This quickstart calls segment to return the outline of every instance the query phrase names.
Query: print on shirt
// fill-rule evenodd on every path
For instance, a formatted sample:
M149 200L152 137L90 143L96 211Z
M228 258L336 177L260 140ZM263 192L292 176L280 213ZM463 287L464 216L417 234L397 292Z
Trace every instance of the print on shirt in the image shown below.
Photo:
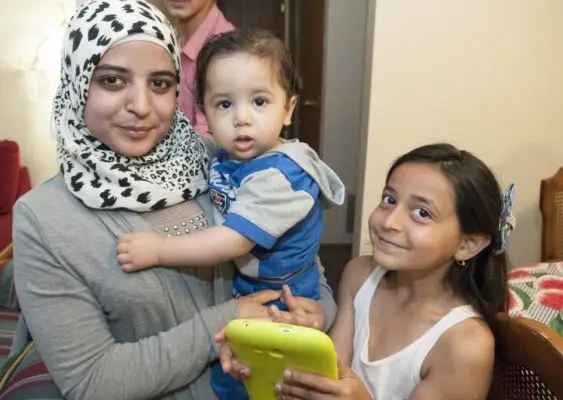
M221 172L220 167L221 161L216 157L211 164L209 184L211 200L216 208L224 215L227 213L231 205L232 201L236 200L236 191L232 186L228 174Z

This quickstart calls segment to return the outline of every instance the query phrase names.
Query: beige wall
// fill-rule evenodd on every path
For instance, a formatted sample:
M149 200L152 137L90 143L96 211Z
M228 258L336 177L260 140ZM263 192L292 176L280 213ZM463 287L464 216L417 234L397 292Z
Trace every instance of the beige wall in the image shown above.
M366 219L379 200L386 170L395 157L418 145L438 141L449 141L476 154L491 166L497 174L503 186L513 180L517 186L516 208L517 228L510 240L510 255L515 266L540 260L540 218L538 208L539 180L553 174L563 163L563 23L563 0L483 0L461 1L427 0L377 0L375 7L375 31L370 37L372 68L365 84L372 97L363 114L364 126L368 133L365 143L365 161L360 219L362 223L356 233L356 245L367 243ZM369 252L369 247L364 245L361 252Z
M11 139L17 141L20 146L22 162L29 166L33 185L37 184L56 172L56 141L51 137L50 128L51 105L59 73L60 45L60 28L64 21L74 8L74 0L27 0L23 2L16 2L12 0L0 0L0 86L0 119L2 123L0 130L0 139Z

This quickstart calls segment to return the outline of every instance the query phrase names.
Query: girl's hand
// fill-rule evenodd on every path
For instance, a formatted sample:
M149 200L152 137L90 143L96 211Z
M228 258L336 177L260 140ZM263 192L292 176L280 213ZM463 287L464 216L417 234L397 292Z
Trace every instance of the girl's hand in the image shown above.
M270 317L276 322L281 322L309 327L321 330L325 327L326 317L323 309L321 305L318 301L306 298L293 296L290 289L287 285L283 285L281 297L282 301L287 307L289 311L281 311L275 306L270 307L268 310Z
M275 390L281 400L296 400L298 399L307 400L372 400L373 399L359 378L350 368L339 362L338 364L339 372L339 380L334 380L317 375L290 370L284 372L285 381L276 384Z

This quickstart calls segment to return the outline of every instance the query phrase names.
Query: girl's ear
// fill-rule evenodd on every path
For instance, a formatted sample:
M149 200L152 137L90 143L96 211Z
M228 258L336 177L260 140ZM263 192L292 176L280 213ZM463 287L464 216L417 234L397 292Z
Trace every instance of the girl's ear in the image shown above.
M491 243L491 239L489 235L477 234L473 234L471 235L464 235L458 248L455 254L455 260L460 261L465 261L471 259L479 253Z
M284 126L288 126L291 125L291 121L294 110L297 103L297 96L293 96L287 101L286 110L286 114L284 120Z

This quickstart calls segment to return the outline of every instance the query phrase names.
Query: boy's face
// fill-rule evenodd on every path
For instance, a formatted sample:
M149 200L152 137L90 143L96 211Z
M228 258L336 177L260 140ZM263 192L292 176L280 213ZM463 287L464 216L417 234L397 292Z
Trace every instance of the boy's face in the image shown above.
M288 99L269 61L247 53L240 52L217 58L211 62L208 68L204 98L204 110L211 132L220 145L235 159L243 161L252 159L279 145L279 136L284 125L289 125L296 102L296 98Z
M214 4L215 0L161 0L162 3L171 17L180 20L188 20L199 14L203 14L207 15L213 4Z

